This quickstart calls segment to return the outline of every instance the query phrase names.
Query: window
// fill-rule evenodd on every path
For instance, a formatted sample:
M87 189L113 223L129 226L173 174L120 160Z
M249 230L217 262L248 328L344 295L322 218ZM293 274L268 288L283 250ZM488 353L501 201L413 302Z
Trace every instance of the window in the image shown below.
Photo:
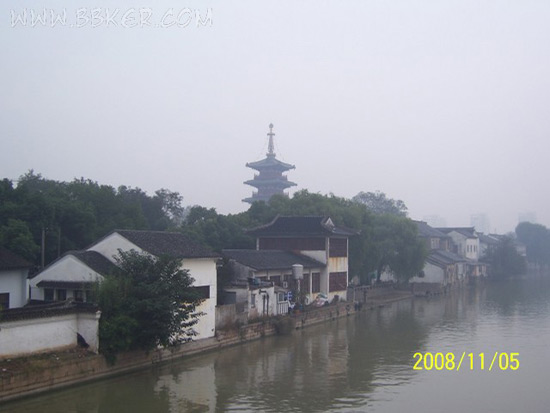
M347 257L347 239L343 238L330 238L329 243L330 241L329 252L329 256L332 257Z
M325 238L260 238L259 243L259 250L269 250L271 249L288 251L297 250L325 250Z
M342 291L347 289L347 272L337 272L333 273L330 273L329 278L329 292L336 291Z
M8 293L0 293L0 310L3 309L9 309L9 298L10 294Z
M53 301L54 299L54 290L50 288L45 288L44 291L44 300L47 301Z
M306 294L310 294L311 292L310 278L310 274L304 274L304 278L301 285L302 289Z
M65 301L66 299L66 295L67 291L64 289L57 289L56 292L57 296L57 300L60 301Z
M320 282L320 273L312 273L312 293L318 293L321 291Z
M281 286L281 276L270 276L269 278L272 283L277 286Z
M255 308L256 307L255 303L256 299L256 294L251 294L251 301L250 306L251 308Z
M84 300L84 291L82 290L74 290L73 293L74 300L78 302L83 302Z
M195 287L192 287L192 288L197 295L202 299L206 299L210 298L210 286L199 286Z

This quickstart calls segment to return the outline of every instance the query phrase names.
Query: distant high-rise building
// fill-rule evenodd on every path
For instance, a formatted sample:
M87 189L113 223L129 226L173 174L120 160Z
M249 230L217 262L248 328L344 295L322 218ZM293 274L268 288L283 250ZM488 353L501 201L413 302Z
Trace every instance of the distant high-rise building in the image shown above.
M423 221L427 223L429 226L434 227L446 227L447 225L446 220L442 217L438 215L428 215L423 217Z
M474 227L477 232L480 232L485 234L489 234L491 231L490 225L490 221L488 217L485 213L479 213L475 214L470 215L470 225Z
M530 211L528 212L523 212L518 214L518 223L524 222L537 223L537 219L536 214L535 212Z
M256 162L246 163L247 167L257 170L260 174L255 174L254 179L243 182L246 184L257 188L257 192L253 192L252 196L242 200L245 202L252 203L256 201L263 201L267 202L274 194L285 194L284 190L292 186L296 186L295 183L288 181L288 177L282 173L292 169L296 169L294 165L288 164L278 160L275 155L273 138L275 135L273 132L273 124L269 125L270 130L268 134L269 139L268 146L268 152L265 159Z

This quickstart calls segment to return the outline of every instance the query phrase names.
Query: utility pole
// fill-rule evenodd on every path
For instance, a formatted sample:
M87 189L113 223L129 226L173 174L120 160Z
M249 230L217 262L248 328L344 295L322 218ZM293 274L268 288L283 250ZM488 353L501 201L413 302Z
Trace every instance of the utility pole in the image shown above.
M46 228L44 227L42 227L41 240L41 269L44 269L45 263L45 236Z

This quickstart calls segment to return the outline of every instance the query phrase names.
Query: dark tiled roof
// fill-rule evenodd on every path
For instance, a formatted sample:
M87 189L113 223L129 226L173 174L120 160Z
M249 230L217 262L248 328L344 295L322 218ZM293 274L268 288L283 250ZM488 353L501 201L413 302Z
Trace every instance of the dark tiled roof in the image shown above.
M418 230L418 234L420 237L441 238L449 238L446 234L439 230L428 225L426 222L422 221L414 221L417 226Z
M449 265L461 262L468 262L467 259L454 253L448 251L440 250L432 250L426 259L428 263L429 262L435 265Z
M453 231L457 232L469 238L477 238L476 232L474 227L446 227L442 228L438 228L436 229L446 234L448 234Z
M18 320L43 318L67 314L78 313L95 313L98 309L97 305L89 303L79 303L72 301L62 301L53 303L37 305L31 305L20 308L8 309L0 311L3 321L14 321Z
M72 255L81 261L93 270L98 273L102 275L107 275L113 272L116 268L114 264L101 254L95 251L70 251L64 255Z
M6 270L24 268L29 268L33 265L31 264L21 257L2 247L0 247L0 270Z
M256 236L281 236L285 237L300 236L300 237L307 236L340 236L347 237L357 235L358 231L342 227L338 227L333 224L329 217L317 216L277 216L273 221L266 225L251 229L246 232Z
M275 250L223 250L223 255L240 263L249 267L259 270L292 269L292 265L296 264L300 264L307 268L324 268L325 264L303 255L285 251Z
M192 241L181 233L174 232L152 231L126 230L116 230L115 232L121 235L128 240L145 251L157 256L166 255L176 258L217 258L221 255L215 253L210 249Z
M488 245L498 245L500 240L493 236L488 236L484 234L480 233L478 235L480 242L484 243Z
M117 267L105 257L96 251L75 250L73 251L68 251L48 265L45 269L38 272L28 277L30 278L34 278L44 271L44 270L49 268L60 260L67 256L73 256L94 271L104 276L113 273Z

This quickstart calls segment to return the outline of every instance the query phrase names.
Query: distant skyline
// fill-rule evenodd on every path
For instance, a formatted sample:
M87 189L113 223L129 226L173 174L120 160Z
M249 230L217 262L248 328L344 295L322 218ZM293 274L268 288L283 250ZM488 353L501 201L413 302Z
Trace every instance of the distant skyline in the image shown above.
M337 1L156 1L149 4L110 1L108 10L101 4L62 0L48 2L7 0L0 4L0 176L15 179L31 168L48 179L63 180L85 177L103 184L137 186L150 193L163 187L181 193L185 204L212 207L225 214L247 210L251 188L242 183L253 176L245 164L266 156L268 124L274 123L276 158L297 166L286 175L299 185L290 191L305 190L351 198L359 192L381 191L405 202L413 219L438 215L450 226L470 226L470 216L483 212L490 220L491 231L506 232L515 229L520 214L534 212L537 222L550 227L550 192L547 188L550 119L550 47L550 3L533 0L506 2L464 0L391 2ZM52 27L51 17L65 14L67 20Z

